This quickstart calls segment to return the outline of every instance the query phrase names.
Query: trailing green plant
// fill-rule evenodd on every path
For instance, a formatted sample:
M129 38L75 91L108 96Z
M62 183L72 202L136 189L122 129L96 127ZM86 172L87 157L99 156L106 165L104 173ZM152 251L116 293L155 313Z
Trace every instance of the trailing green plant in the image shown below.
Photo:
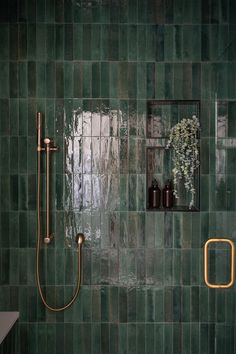
M172 170L173 174L174 194L177 199L178 197L178 189L177 191L178 182L183 179L184 181L184 185L186 190L191 193L191 198L189 206L190 210L194 204L196 191L194 184L194 171L199 167L200 163L199 159L198 138L198 133L200 129L200 125L199 120L195 115L191 118L183 118L181 121L171 128L169 138L166 147L167 149L172 147L174 151L172 160L174 167Z

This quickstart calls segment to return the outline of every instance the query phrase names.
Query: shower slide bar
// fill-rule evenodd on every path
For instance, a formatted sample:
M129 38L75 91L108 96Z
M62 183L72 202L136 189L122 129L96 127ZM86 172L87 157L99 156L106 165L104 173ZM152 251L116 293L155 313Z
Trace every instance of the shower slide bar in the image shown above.
M58 147L54 145L53 139L46 137L43 141L44 145L42 145L42 113L37 111L37 234L36 257L36 280L39 293L42 301L46 308L54 312L57 312L65 310L73 304L77 297L80 289L81 279L81 261L82 245L85 239L83 234L79 233L76 237L77 246L78 254L78 258L77 281L75 290L71 300L65 305L61 307L55 308L48 305L46 300L43 294L41 284L39 267L41 231L41 153L44 152L46 153L46 234L43 240L46 245L50 244L53 238L53 236L50 230L50 162L51 152L55 152L58 151Z
M225 238L213 238L207 240L204 246L204 280L206 284L209 288L218 289L226 289L232 287L234 283L235 279L235 246L233 242L229 239ZM231 261L230 274L230 278L229 282L225 284L215 283L211 283L209 280L208 272L209 266L209 251L208 249L210 244L212 244L213 243L225 243L229 245L230 247Z

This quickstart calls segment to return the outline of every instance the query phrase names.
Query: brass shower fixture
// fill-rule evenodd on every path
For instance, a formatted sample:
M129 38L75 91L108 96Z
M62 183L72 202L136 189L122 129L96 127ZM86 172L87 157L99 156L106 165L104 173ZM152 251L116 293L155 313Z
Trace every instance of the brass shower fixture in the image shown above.
M44 304L46 308L54 312L62 311L69 307L73 304L77 297L80 289L81 279L81 255L82 245L84 241L84 236L81 232L76 236L76 240L78 252L78 272L77 279L76 288L71 300L65 305L61 307L57 308L52 307L48 305L42 292L41 281L40 282L39 261L40 245L41 235L41 153L44 152L46 153L46 234L43 240L46 245L50 244L53 238L53 235L50 230L50 156L51 152L55 152L58 151L58 147L54 145L53 140L47 137L43 140L44 146L42 144L42 113L37 111L37 235L36 258L36 279L37 285L41 299Z

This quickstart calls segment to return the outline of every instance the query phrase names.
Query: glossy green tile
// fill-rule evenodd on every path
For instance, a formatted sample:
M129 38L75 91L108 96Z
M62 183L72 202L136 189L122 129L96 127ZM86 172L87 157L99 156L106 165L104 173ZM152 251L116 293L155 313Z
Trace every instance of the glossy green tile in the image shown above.
M6 62L5 61L1 61L0 66L0 97L2 98L6 98L8 95L9 97L9 64Z
M16 24L10 24L9 27L9 59L13 60L17 60L18 58L18 25Z
M124 26L120 26L119 41L119 59L122 60L127 60L128 58L128 30L127 26L123 25Z
M65 0L64 3L64 21L67 23L71 23L73 19L73 2L72 4L69 0Z
M9 238L5 236L9 234L10 222L10 216L9 212L2 212L1 215L1 235L2 233L1 242L1 247L6 248L6 249L9 248Z
M1 24L0 29L0 34L1 32L0 39L2 48L0 56L1 60L7 60L9 57L9 25L3 24Z

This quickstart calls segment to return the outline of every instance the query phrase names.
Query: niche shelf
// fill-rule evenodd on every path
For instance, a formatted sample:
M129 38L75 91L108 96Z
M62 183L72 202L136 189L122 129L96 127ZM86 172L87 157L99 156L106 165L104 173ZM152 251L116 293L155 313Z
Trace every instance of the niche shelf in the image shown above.
M184 118L190 118L195 114L200 120L200 102L193 100L188 101L172 100L165 101L153 100L147 102L147 110L148 114L147 119L147 133L146 156L146 169L147 207L146 205L148 211L166 212L181 211L190 212L199 211L200 207L200 182L199 167L195 172L194 181L196 192L194 206L189 210L190 194L185 190L183 182L179 183L178 188L179 198L174 200L174 206L171 208L165 208L161 207L157 209L153 209L149 207L148 191L152 184L153 178L157 179L159 187L162 191L167 180L173 181L173 177L172 173L173 165L172 159L173 149L166 149L165 147L167 143L170 129L176 124Z

